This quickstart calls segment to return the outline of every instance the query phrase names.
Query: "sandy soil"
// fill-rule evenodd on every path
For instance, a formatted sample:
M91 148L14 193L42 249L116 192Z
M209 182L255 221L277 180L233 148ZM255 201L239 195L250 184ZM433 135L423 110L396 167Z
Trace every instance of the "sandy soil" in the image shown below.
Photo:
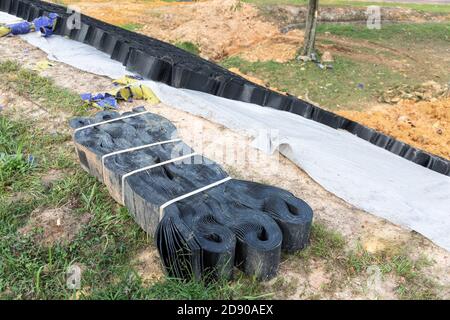
M363 112L353 111L340 111L338 113L346 117L364 124L370 127L385 133L409 144L445 158L450 159L450 98L433 101L422 101L416 103L412 101L403 101L394 106L385 105L379 106Z
M66 1L67 4L73 4L80 8L81 12L113 24L120 25L131 23L142 25L138 32L169 42L189 41L199 46L203 57L215 60L240 53L251 61L260 60L274 60L282 62L294 58L296 49L302 41L303 33L297 29L283 35L277 26L260 18L258 9L251 5L235 0L217 0L194 2L130 1L115 1Z
M88 223L91 217L87 214L81 215L77 214L71 210L69 203L67 206L57 208L41 209L43 208L37 209L31 213L29 222L22 228L18 232L25 235L32 234L37 242L43 245L49 246L58 243L68 243L73 240L84 224Z
M164 277L164 273L162 269L161 261L156 247L152 247L142 251L138 253L138 254L133 261L134 268L142 280L144 284L150 284L156 282Z
M416 233L396 226L389 222L353 207L325 190L294 164L279 154L267 155L253 149L249 138L212 122L161 104L156 106L146 106L149 110L166 117L177 126L183 139L195 149L202 151L205 155L223 165L233 177L268 183L287 189L310 204L315 212L315 220L344 235L348 244L346 250L352 249L359 243L372 252L405 247L415 257L425 255L435 262L424 270L428 276L445 288L440 293L441 297L449 297L450 287L450 254ZM356 277L348 279L340 273L327 269L326 260L314 260L308 262L309 267L305 268L305 262L293 256L287 256L283 258L278 277L265 284L268 292L274 292L274 298L309 298L313 297L337 299L374 298L395 298L394 289L401 280L397 277L385 277L377 287L368 285L366 271ZM92 75L59 63L55 64L41 73L54 79L57 84L79 92L86 92L86 83L92 83L92 91L112 89L112 82L108 79ZM0 42L0 61L9 57L19 61L27 67L45 58L45 54L17 38L2 38ZM147 280L158 279L161 275L160 262L155 257L155 247L150 247L135 258L136 269ZM9 116L31 117L39 122L47 123L49 117L44 114L32 114L28 112L34 106L17 95L14 102L6 104L5 111ZM250 153L257 154L258 162L248 161L247 157L238 157L224 158L222 151L231 145L235 148L235 155ZM54 122L57 130L68 127L66 119ZM127 110L141 102L122 104L120 111ZM0 88L0 96L13 95L4 88ZM51 215L50 225L58 215ZM328 289L333 284L334 290Z

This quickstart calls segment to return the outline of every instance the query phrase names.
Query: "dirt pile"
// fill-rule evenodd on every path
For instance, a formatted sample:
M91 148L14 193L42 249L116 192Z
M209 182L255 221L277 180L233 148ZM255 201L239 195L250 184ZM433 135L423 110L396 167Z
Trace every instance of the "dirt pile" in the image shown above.
M93 0L89 1L79 0L69 0L64 1L65 5L70 5L84 14L95 17L96 18L116 25L133 24L141 20L145 19L146 14L150 13L151 9L162 7L181 6L186 3L176 1L170 2L158 0L141 1L125 0L127 1L113 0L109 1L103 0ZM52 0L48 1L59 4L62 1Z
M215 60L236 54L247 49L255 50L256 46L260 47L271 39L276 39L279 45L282 36L277 27L258 18L259 12L255 7L235 0L214 0L206 2L194 3L189 5L153 10L161 13L158 19L159 27L155 28L155 24L146 25L142 31L158 38L173 42L180 41L188 41L196 44L200 47L202 55Z
M450 97L433 101L423 101L417 102L409 100L405 100L394 106L382 106L365 112L353 111L340 111L339 114L392 136L411 145L445 158L450 159Z
M95 1L65 1L79 7L83 13L107 22L118 25L133 24L139 27L138 32L172 43L181 42L192 42L200 48L201 56L214 60L219 60L225 57L242 53L249 61L264 60L272 60L283 62L294 58L296 50L302 41L302 31L296 30L285 34L281 33L276 25L263 20L258 9L254 6L237 0L217 0L194 2L130 1L104 1L99 0Z

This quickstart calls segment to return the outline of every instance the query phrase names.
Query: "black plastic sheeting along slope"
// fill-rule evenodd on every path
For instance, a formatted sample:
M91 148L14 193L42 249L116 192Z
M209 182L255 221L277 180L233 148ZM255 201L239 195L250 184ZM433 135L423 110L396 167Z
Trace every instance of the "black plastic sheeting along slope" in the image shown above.
M146 232L155 237L156 243L164 265L170 275L185 278L192 276L199 278L206 276L231 278L234 265L249 275L255 275L260 279L271 279L277 272L281 251L292 252L303 249L308 243L313 213L308 204L286 191L272 186L246 181L232 179L167 206L161 220L159 208L166 202L229 177L227 173L216 163L199 155L191 155L194 151L178 138L176 129L172 123L163 117L150 113L136 115L146 110L141 107L121 115L112 111L101 111L92 118L75 118L69 123L73 129L82 128L91 124L129 115L135 116L74 131L74 140L82 167L106 185L112 197L126 206L135 220ZM166 164L133 174L122 180L123 176L130 172L183 156L188 156L184 160ZM138 150L102 157L106 154L139 146L147 146ZM147 145L163 141L171 142L148 147Z
M4 11L30 21L43 14L57 12L60 16L56 26L55 34L66 36L74 40L88 44L110 55L112 59L122 62L128 69L148 79L165 83L173 87L190 89L204 92L226 98L260 105L290 112L318 122L336 129L345 130L375 145L385 149L408 160L442 174L450 176L450 161L440 157L421 150L353 121L325 110L292 96L280 94L253 83L215 64L180 49L167 43L108 24L84 15L81 16L81 28L71 30L67 28L67 22L69 15L65 7L40 1L24 0L0 0L0 10Z

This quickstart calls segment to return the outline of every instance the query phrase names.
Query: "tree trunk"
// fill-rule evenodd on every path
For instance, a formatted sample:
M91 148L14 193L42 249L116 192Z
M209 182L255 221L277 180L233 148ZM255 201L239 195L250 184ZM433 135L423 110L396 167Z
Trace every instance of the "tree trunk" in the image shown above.
M318 8L319 0L309 0L309 7L306 25L304 39L304 45L300 55L310 57L314 50L315 44L316 31L318 12Z

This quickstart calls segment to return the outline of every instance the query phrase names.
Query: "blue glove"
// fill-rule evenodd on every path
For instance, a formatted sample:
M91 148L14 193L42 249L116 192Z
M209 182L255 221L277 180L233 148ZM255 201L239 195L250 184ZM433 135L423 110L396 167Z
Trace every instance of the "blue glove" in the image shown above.
M33 20L33 23L35 27L35 30L39 30L44 37L48 37L52 35L55 27L58 16L56 13L50 13L49 16L42 16L37 18Z
M26 34L30 32L32 27L32 26L29 22L25 21L23 22L21 22L9 25L7 27L11 29L11 33L14 35Z

